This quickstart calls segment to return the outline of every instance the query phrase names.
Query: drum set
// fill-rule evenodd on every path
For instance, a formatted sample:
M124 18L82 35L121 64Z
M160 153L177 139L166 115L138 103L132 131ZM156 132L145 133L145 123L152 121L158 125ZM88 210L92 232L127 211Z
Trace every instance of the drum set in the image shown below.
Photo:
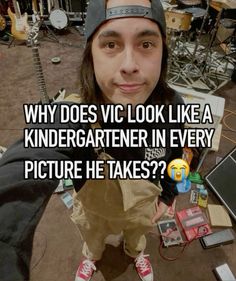
M166 5L168 6L163 5L165 10L165 15L167 30L167 41L169 44L172 54L176 47L180 47L181 43L184 45L190 40L190 30L193 24L197 20L201 20L202 24L199 30L192 31L197 34L198 39L202 35L204 26L206 22L207 16L208 18L209 2L206 10L199 7L195 7L194 4L198 4L198 0L183 0L186 2L187 1L189 5L191 1L192 6L182 9L176 9L177 5ZM196 53L196 49L193 54L195 57ZM198 43L196 39L196 44ZM179 51L179 49L176 50Z
M211 81L207 77L206 73L208 68L206 66L210 67L211 60L210 56L209 45L200 45L201 40L208 15L209 7L209 3L207 3L207 8L203 9L199 7L188 7L184 9L176 9L176 5L170 5L164 6L167 31L167 43L169 50L168 73L168 82L173 83L179 79L184 80L184 84L188 86L193 85L193 79L199 77L210 87L214 89L215 85L211 85ZM199 30L193 31L191 29L194 21L201 19L201 25ZM193 43L191 41L190 30L192 32L196 32L196 37ZM194 2L199 0L184 0L187 1L191 1L193 5Z

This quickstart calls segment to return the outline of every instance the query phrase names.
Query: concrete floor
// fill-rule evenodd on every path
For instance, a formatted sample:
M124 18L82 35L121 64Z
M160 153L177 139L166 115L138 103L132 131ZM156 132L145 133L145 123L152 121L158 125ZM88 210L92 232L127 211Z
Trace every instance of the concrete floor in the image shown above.
M81 257L81 240L77 229L70 219L71 210L66 208L57 194L52 196L35 234L33 255L31 266L31 281L57 281L74 280L74 275ZM24 117L22 107L23 103L36 103L40 98L38 92L32 59L31 49L16 42L16 45L8 48L0 43L0 145L8 147L21 136L24 125ZM155 276L154 281L212 281L216 280L212 272L213 268L227 262L236 276L236 243L208 250L203 250L198 240L193 241L176 261L167 261L161 258L159 251L159 245L160 241L158 232L155 228L148 236L148 243L146 253L150 254ZM63 42L59 44L50 40L44 35L41 41L40 54L49 96L54 97L58 90L63 87L68 93L77 92L77 71L82 51L81 45L83 40L77 31L72 29L68 34L57 36ZM98 272L93 276L94 281L114 280L119 281L140 280L133 267L132 260L123 254L122 245L116 248L108 245L104 253L103 259L97 264ZM201 169L203 175L213 167L217 156L222 157L228 153L235 145L236 140L235 133L223 126L223 134L234 141L221 137L219 151L209 153ZM236 84L229 82L214 94L226 98L226 109L236 112ZM190 206L188 194L177 196L177 210ZM174 247L163 250L163 254L170 257L175 256L180 252L181 248ZM227 118L227 124L235 130L236 126L235 114ZM51 63L51 58L57 56L61 57L61 63L56 65ZM210 202L220 203L210 190ZM234 230L236 227L234 222Z

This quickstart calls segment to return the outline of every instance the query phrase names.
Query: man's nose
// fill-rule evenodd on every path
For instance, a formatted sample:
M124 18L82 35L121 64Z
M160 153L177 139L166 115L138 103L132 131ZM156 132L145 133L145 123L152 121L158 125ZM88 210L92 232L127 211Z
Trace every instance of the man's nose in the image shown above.
M139 68L137 60L137 56L135 53L135 52L132 47L128 47L124 49L123 54L121 61L120 70L123 74L132 74L138 72Z

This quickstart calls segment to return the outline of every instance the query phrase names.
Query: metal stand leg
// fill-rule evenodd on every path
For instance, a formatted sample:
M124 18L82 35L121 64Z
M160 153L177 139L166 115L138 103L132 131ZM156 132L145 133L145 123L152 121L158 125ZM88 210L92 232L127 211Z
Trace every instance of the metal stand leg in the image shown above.
M193 63L196 58L196 55L200 41L206 21L209 15L209 12L210 4L211 3L207 2L207 7L203 20L201 25L200 30L197 35L195 47L192 55L192 59L191 63Z
M46 33L48 34L44 36L46 36L50 39L57 42L58 43L60 43L59 40L54 32L49 28L47 24L43 21L41 25L41 27L45 27L46 29Z
M196 172L199 172L200 169L202 164L205 159L205 156L206 158L208 151L209 153L209 148L205 148L201 153L199 158L199 162L197 168L196 167Z
M9 43L8 44L8 48L10 48L13 43L14 43L15 39L14 37L11 37L11 39Z

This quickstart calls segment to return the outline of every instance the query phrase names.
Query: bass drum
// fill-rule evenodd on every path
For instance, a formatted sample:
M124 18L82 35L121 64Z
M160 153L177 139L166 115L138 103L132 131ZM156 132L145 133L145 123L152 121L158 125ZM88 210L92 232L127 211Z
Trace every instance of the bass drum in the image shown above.
M181 10L166 10L165 12L165 16L167 29L170 29L176 31L187 31L191 28L192 14Z
M49 19L50 22L53 27L59 30L61 30L67 27L69 22L68 16L67 16L66 12L62 9L55 9L50 12Z

